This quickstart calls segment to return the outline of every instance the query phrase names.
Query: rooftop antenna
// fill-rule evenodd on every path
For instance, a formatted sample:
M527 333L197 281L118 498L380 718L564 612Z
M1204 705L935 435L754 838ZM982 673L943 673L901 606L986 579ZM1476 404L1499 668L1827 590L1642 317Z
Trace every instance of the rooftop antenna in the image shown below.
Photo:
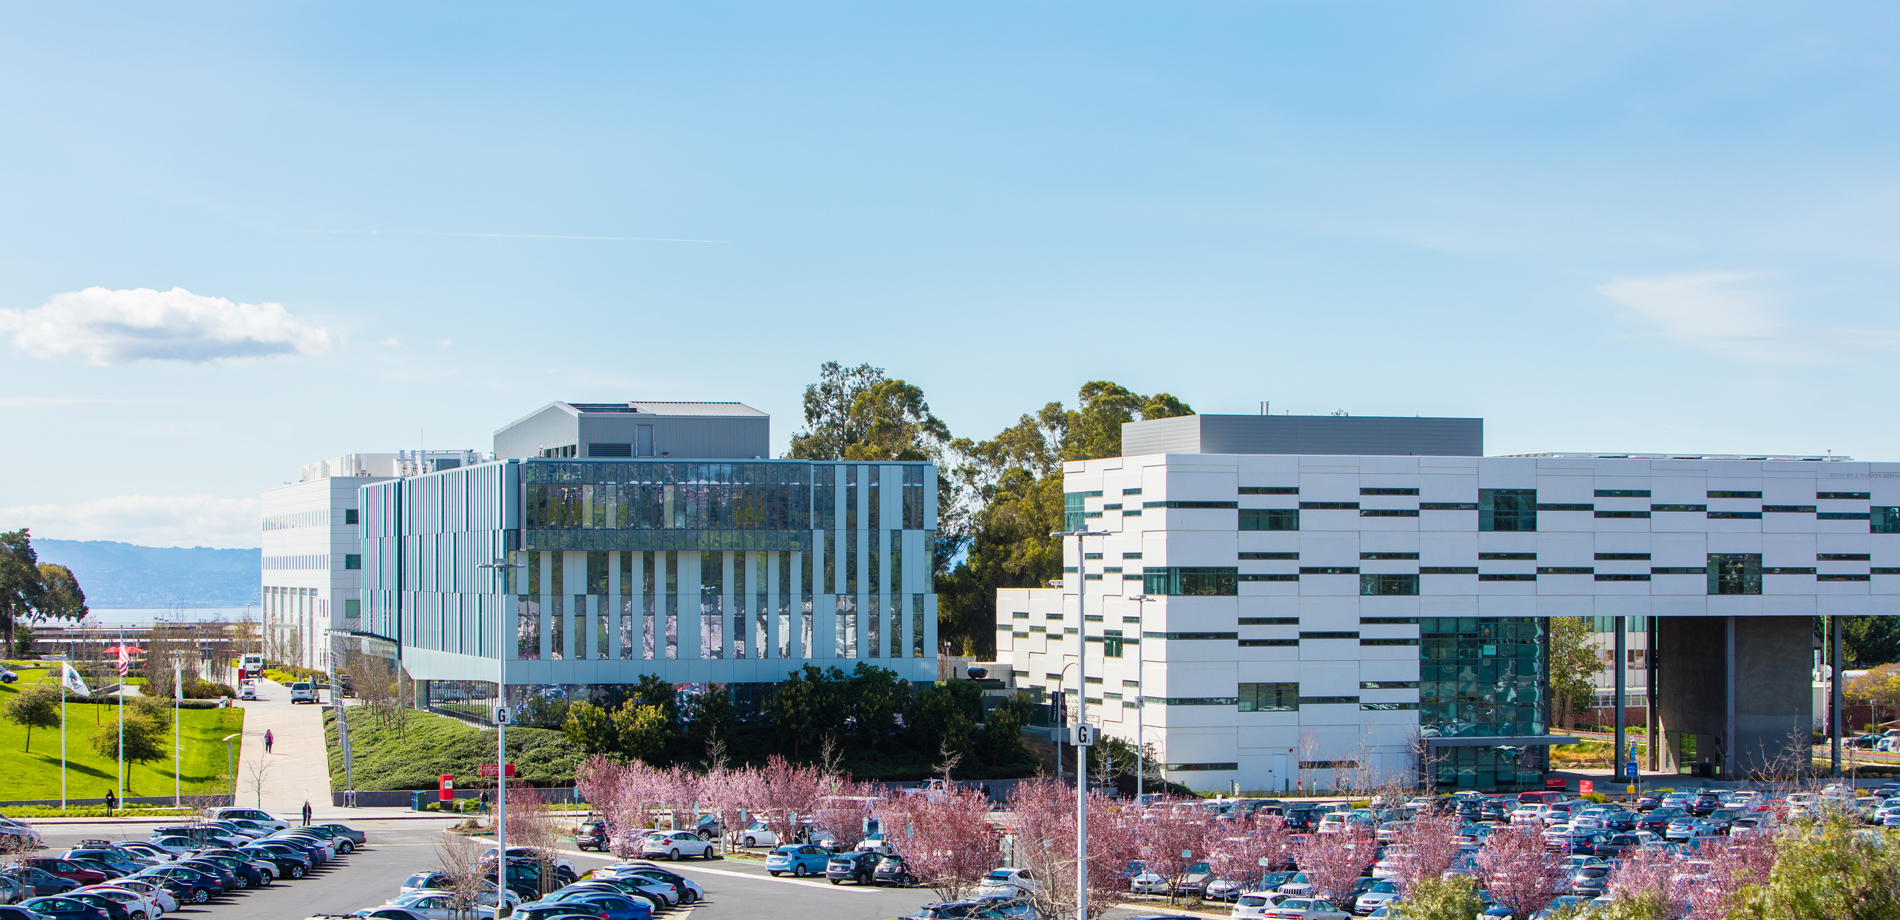
M1264 416L1270 414L1270 401L1262 401L1260 404L1260 414Z

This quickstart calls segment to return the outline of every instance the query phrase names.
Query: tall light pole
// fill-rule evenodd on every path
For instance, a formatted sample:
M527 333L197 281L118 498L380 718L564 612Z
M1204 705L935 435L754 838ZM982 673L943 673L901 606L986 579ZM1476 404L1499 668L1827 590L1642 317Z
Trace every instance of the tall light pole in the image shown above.
M1051 533L1052 537L1074 536L1077 541L1076 585L1078 590L1077 668L1078 672L1077 720L1074 730L1078 748L1087 747L1082 742L1090 740L1086 716L1086 619L1085 611L1086 579L1084 560L1083 538L1109 536L1109 532L1077 530ZM1085 751L1077 750L1077 920L1088 920L1087 807L1086 787L1087 781Z
M1145 767L1145 655L1138 641L1137 664L1138 669L1137 688L1137 791L1136 800L1138 805L1143 804ZM1145 630L1145 603L1156 599L1143 593L1126 598L1138 604L1137 630L1138 634Z
M497 901L495 912L497 918L505 917L509 913L505 898L507 857L506 832L506 770L507 764L505 729L508 721L505 682L507 624L506 607L508 569L526 568L526 563L511 563L500 558L491 563L478 565L478 568L491 569L497 574L498 583L497 619L498 623L496 653L498 662L496 723L498 756L496 767L497 791L496 801L497 853Z

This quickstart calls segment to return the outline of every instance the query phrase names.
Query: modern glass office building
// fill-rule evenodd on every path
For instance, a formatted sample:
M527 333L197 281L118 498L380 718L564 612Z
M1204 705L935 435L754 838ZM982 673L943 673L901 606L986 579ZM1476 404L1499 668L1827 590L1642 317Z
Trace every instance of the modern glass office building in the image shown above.
M809 664L848 670L866 660L918 682L936 679L936 602L930 576L936 489L934 464L649 457L672 456L668 431L682 432L680 403L641 405L639 441L516 446L525 456L372 485L361 490L366 628L399 644L404 665L437 704L483 703L503 667L514 703L545 694L581 699L652 673L671 683L721 687L741 702L761 700L787 674ZM587 416L600 411L562 403L543 411ZM521 440L519 432L503 429L498 448ZM727 412L711 420L729 428L735 417ZM764 428L763 414L738 419Z

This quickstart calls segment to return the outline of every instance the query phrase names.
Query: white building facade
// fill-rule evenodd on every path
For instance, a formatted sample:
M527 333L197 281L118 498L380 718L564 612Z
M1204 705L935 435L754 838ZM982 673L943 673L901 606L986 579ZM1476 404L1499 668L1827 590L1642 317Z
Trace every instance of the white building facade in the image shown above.
M1660 769L1757 770L1778 743L1810 726L1811 618L1900 612L1900 465L1826 459L1639 458L1592 455L1481 456L1156 453L1067 464L1068 529L1106 533L1064 541L1066 573L1062 588L999 590L996 656L1019 688L1074 691L1078 630L1086 641L1088 717L1108 733L1133 742L1138 721L1171 780L1199 789L1283 790L1426 780L1441 788L1528 788L1540 785L1551 737L1543 639L1549 616L1638 618L1661 635L1659 734L1668 739ZM1124 428L1124 444L1144 444L1141 422ZM1266 417L1259 425L1326 423Z
M362 486L429 470L446 469L480 460L480 456L459 451L348 454L302 466L298 481L265 491L262 497L262 625L268 658L302 668L321 669L329 667L330 638L333 632L355 633L360 625L362 572L359 490Z

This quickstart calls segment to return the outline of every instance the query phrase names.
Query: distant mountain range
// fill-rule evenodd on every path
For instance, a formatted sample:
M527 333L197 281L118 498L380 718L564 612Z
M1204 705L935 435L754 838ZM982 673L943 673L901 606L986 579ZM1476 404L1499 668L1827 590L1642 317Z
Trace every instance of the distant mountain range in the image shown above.
M110 541L76 541L36 538L31 542L41 562L63 564L73 571L92 608L158 608L181 604L190 607L231 607L259 603L261 576L261 549L169 548L149 547Z

